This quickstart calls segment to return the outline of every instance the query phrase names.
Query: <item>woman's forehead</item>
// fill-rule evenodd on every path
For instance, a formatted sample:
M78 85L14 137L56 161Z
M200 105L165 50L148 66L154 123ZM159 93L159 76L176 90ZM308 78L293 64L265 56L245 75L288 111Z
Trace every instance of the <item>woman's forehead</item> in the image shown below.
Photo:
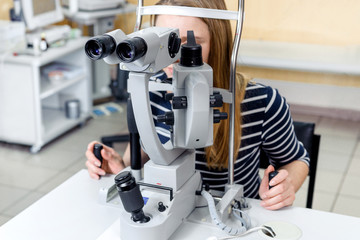
M178 28L180 32L181 38L186 37L187 33L187 31L192 30L199 35L208 35L209 30L206 24L200 18L194 17L181 16L171 15L159 15L157 17L155 25L161 27L163 27Z

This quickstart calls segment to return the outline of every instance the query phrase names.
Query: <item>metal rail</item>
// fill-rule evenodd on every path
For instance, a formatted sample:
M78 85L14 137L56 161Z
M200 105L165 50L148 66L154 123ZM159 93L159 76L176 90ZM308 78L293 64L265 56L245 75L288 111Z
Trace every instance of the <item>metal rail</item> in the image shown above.
M238 16L235 36L230 66L230 86L229 90L232 94L232 102L230 105L230 110L229 115L230 113L229 142L229 154L228 159L229 157L228 166L228 183L232 185L234 182L234 165L235 161L234 156L234 140L235 135L234 133L235 115L236 83L236 63L240 42L242 31L244 16L244 0L239 0L238 9Z

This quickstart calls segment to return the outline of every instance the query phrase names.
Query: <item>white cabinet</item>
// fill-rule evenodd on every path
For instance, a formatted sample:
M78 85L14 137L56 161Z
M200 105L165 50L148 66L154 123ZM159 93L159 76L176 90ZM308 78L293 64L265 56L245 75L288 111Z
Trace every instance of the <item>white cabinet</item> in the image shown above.
M31 152L36 152L40 150L42 146L75 126L83 123L90 115L92 105L91 88L91 79L90 60L85 56L84 47L87 37L74 40L69 40L65 46L57 48L51 48L38 57L28 55L12 56L5 57L4 61L0 61L0 141L27 145L31 145ZM75 66L81 68L81 73L57 83L51 83L42 73L46 66L54 62L59 62ZM79 118L75 119L66 118L64 101L77 98L80 102L81 113Z

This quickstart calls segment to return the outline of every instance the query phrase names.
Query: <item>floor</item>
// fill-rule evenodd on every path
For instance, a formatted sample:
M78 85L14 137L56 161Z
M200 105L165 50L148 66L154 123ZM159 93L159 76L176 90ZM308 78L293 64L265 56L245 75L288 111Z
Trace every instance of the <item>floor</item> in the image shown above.
M46 194L81 169L85 168L85 158L84 153L88 143L92 140L99 140L101 136L127 132L125 117L126 113L124 105L119 112L104 116L93 118L86 122L84 126L75 128L47 145L38 154L31 154L28 146L0 143L0 197L0 226ZM321 143L313 207L315 209L360 217L360 193L359 189L360 177L360 122L356 122L336 119L314 116L293 114L294 120L316 122L316 132L321 135ZM307 183L306 181L302 188L298 191L295 206L305 207ZM125 144L118 144L114 147L121 153L125 150Z

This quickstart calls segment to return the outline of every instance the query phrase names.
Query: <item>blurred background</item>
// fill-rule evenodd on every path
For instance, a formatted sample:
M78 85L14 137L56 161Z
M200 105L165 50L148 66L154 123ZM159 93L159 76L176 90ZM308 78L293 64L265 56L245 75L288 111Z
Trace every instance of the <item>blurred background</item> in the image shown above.
M316 126L316 132L322 136L321 142L313 208L315 209L360 217L360 194L357 190L360 182L360 22L360 1L352 0L337 1L333 0L253 0L245 2L245 19L240 50L238 58L238 71L242 72L257 81L277 88L290 105L294 120L314 122ZM116 66L92 65L84 68L92 72L86 78L91 85L90 94L84 102L90 105L86 119L63 131L38 149L29 149L29 145L19 141L11 141L1 136L1 131L5 131L0 125L0 226L63 182L78 171L85 168L85 158L84 154L87 144L92 140L99 140L102 136L127 133L125 96L126 86L120 76ZM126 2L127 10L120 13L113 12L108 20L80 11L74 14L69 14L69 8L63 6L64 19L55 25L68 25L74 29L80 29L83 36L91 36L104 33L113 29L121 28L127 34L132 32L135 24L135 10L137 1L131 0ZM0 20L10 21L9 10L14 7L14 0L0 0ZM307 182L297 194L296 206L305 207ZM237 10L237 0L226 0L229 10ZM0 89L0 105L12 104L1 96L7 89ZM122 153L125 147L125 143L116 143L114 148ZM6 119L15 119L12 115L0 114L0 121ZM7 80L6 75L0 75L0 83ZM144 4L151 5L158 1L148 0ZM70 91L63 87L60 93ZM101 19L87 22L88 18ZM8 62L5 55L3 62Z

